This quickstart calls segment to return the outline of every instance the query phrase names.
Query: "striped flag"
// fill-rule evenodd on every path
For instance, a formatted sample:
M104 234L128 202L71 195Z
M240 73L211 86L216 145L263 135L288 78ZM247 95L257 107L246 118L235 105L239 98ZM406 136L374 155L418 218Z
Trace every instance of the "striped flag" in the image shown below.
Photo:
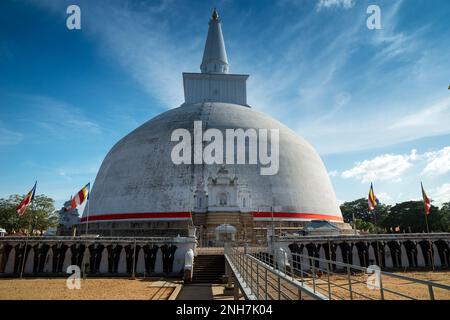
M429 215L431 206L431 199L427 196L423 187L422 182L421 183L422 195L423 199L425 212L427 216Z
M368 203L369 211L373 211L375 208L379 203L379 201L375 195L373 189L373 187L372 182L369 190L368 199Z
M29 204L33 201L35 194L37 183L37 181L36 181L34 186L30 192L27 195L20 203L16 209L16 210L18 214L20 218L24 213Z
M73 196L69 207L65 209L67 209L68 210L77 208L77 206L82 204L84 201L89 199L90 187L90 183L89 183L81 189L75 196Z

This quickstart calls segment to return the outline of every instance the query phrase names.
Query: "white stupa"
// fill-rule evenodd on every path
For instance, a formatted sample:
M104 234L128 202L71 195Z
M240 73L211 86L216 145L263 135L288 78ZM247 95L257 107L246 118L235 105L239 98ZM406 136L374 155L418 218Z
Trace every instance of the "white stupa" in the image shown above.
M287 228L298 227L311 220L327 220L336 225L343 225L342 216L326 169L319 155L309 143L281 123L249 106L247 102L247 75L231 74L222 33L221 23L215 9L209 27L200 73L183 73L185 102L179 107L168 111L150 120L120 140L109 152L101 165L90 195L89 215L86 207L82 220L84 224L89 217L89 232L107 235L178 235L192 221L196 225L201 243L214 239L214 229L221 224L230 224L237 228L236 239L266 237L266 226L273 221ZM274 175L261 175L261 169L267 166L259 162L255 164L214 164L196 163L196 154L192 154L193 164L175 164L170 155L179 141L171 141L171 136L176 129L185 129L194 137L194 121L201 121L203 131L213 128L225 133L226 129L279 129L279 169ZM223 158L226 159L228 150L224 150ZM248 160L249 154L248 148L245 154ZM272 136L267 140L272 144ZM209 145L204 141L201 146ZM196 147L193 139L192 148Z

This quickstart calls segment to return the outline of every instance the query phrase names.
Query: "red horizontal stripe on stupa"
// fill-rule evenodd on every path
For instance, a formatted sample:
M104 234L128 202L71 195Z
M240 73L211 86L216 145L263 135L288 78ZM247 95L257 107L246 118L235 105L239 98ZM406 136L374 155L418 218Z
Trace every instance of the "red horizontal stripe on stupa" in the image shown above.
M282 218L305 219L313 219L324 220L343 221L343 218L338 216L330 215L326 214L308 213L302 213L282 212L273 212L273 217L276 218ZM272 212L253 212L253 217L256 218L272 218Z
M88 221L114 220L138 219L155 219L180 218L191 219L191 212L146 212L144 213L116 213L112 214L90 215L88 219L88 217L82 217L81 222Z

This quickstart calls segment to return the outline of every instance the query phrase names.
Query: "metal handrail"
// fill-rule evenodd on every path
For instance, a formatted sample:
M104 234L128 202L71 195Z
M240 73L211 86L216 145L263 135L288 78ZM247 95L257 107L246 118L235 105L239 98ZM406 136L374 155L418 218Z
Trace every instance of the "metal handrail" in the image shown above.
M323 292L331 299L340 297L332 292L331 288L337 287L348 291L351 299L353 300L355 295L363 297L367 299L375 299L355 290L354 285L366 282L360 281L352 278L352 271L362 273L369 274L368 269L364 267L349 264L296 253L292 253L291 257L288 257L288 268L280 271L291 277L298 280L298 274L300 274L300 281L306 283L306 277L310 277L312 281L312 288L315 293L318 289ZM430 299L434 300L435 298L433 289L436 288L447 290L450 296L450 286L443 284L433 282L409 277L380 270L379 272L380 284L379 290L381 300L385 299L384 294L387 292L404 298L415 299L414 297L406 295L400 292L383 287L383 276L395 278L426 286L428 289ZM347 286L336 283L330 279L330 275L336 276L340 276L343 274L338 272L333 272L333 268L329 267L334 265L347 271ZM280 266L275 256L268 257L268 255L263 255L264 252L252 252L252 256L265 262L280 270ZM319 273L326 274L326 279L323 284L318 285L316 279ZM328 290L321 288L321 285L328 287ZM294 267L297 265L300 269ZM296 259L294 262L294 256ZM326 267L322 267L324 264Z
M299 242L316 242L339 241L361 241L376 240L380 241L385 240L426 240L435 239L450 240L450 233L445 233L415 233L393 234L380 234L358 235L326 235L314 236L302 235L297 237L293 236L278 236L276 240L284 242L288 241Z
M150 242L155 243L162 242L166 243L187 242L195 242L195 237L128 237L117 237L75 236L25 236L23 237L4 237L0 238L0 243L15 242L23 242L27 241L34 242L61 242L65 241L72 242L115 242L134 243L135 241L142 242Z
M307 285L295 279L290 278L284 273L256 258L249 254L242 252L242 248L225 247L225 256L226 260L234 274L236 281L235 285L240 287L246 298L251 299L258 299L263 296L265 299L274 298L270 291L274 290L278 300L282 297L286 299L301 299L303 295L313 299L327 300L327 297L317 292L315 292ZM289 289L293 293L293 287L297 290L295 295L290 296L281 291L281 287ZM264 274L264 281L261 281L262 273ZM288 285L292 287L290 289Z
M296 253L292 253L292 255L300 257L300 262L303 257L303 259L310 259L315 261L321 262L338 266L349 267L353 269L358 270L364 273L367 273L367 268L365 267L358 266L341 262L330 260L300 254ZM380 273L384 275L396 278L426 285L432 285L441 289L448 290L450 291L450 285L441 284L420 279L413 278L385 271L380 270ZM293 262L292 258L290 262Z
M311 290L308 286L302 285L300 287L298 281L295 280L287 276L285 272L284 274L281 270L278 270L266 264L265 267L272 271L275 274L282 278L287 282L300 289L307 288L305 289L309 292L307 293L310 294L309 290ZM257 263L262 263L258 259L250 255L249 256L250 259L254 259ZM325 297L320 297L320 299L323 299Z

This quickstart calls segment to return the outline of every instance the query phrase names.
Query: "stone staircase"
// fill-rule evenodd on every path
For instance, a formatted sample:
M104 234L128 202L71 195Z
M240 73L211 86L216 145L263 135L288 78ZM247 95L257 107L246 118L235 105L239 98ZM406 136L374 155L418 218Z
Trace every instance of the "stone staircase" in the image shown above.
M222 283L222 277L225 273L225 259L224 255L213 255L210 254L206 255L197 255L194 259L194 269L193 274L192 283Z

